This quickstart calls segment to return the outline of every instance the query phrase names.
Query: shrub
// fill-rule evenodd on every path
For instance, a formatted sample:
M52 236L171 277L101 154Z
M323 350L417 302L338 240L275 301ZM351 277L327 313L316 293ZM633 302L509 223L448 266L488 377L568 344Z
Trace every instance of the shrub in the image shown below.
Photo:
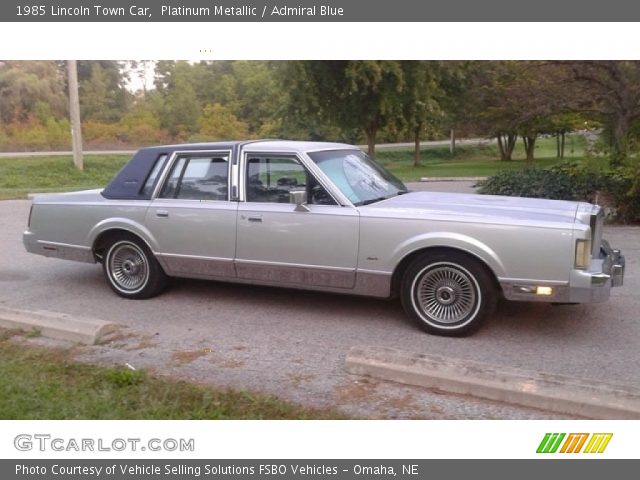
M491 177L478 183L479 193L488 194L555 199L572 200L576 198L578 193L572 177L567 172L553 171L536 168L529 168L519 171L502 171Z
M69 122L65 119L57 119L53 117L47 117L40 120L34 117L30 117L26 122L14 122L5 124L3 131L0 135L0 148L4 150L14 150L18 151L31 150L55 150L70 146L70 131Z
M640 217L640 195L633 190L636 172L628 167L610 168L593 168L586 163L567 162L547 169L531 168L519 171L502 171L484 181L478 183L479 193L501 195L568 200L586 201L594 203L609 199L613 204L606 204L608 216L625 223L637 221Z

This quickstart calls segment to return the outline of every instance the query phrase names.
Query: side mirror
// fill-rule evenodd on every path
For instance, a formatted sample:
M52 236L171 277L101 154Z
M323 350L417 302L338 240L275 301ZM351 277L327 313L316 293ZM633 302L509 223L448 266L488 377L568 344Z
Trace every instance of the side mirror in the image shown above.
M294 211L301 212L309 212L310 208L307 205L307 194L306 190L291 190L289 193L289 202L296 205Z

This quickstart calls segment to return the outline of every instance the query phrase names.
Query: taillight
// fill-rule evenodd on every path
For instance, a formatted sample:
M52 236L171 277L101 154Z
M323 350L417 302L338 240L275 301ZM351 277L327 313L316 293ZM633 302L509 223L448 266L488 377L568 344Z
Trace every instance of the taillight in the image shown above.
M28 219L28 228L30 228L31 220L33 209L33 205L31 205Z

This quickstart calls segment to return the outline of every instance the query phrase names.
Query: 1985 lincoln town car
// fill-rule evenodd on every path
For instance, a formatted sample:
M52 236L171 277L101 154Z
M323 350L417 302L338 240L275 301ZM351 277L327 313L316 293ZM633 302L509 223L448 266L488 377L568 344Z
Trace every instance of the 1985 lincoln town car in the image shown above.
M623 256L602 239L603 213L599 206L575 202L479 195L408 192L404 184L355 147L342 144L262 140L258 141L165 146L140 149L105 189L35 197L23 241L29 253L91 263L101 262L108 285L125 298L149 298L161 292L170 277L188 277L328 291L379 297L400 296L405 312L429 333L459 335L475 330L492 311L500 294L509 300L579 303L607 301L611 287L622 285L625 265Z

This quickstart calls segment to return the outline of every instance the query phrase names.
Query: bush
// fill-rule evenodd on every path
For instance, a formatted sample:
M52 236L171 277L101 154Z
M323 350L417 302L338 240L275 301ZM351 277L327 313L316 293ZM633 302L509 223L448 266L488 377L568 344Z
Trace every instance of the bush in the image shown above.
M566 172L547 170L536 168L528 168L520 171L502 171L484 181L478 183L480 194L487 194L542 198L568 200L573 200L577 198L578 190L572 177Z
M83 144L86 149L136 148L148 145L166 144L174 141L167 131L154 124L144 123L139 117L127 116L117 123L103 123L90 120L82 123ZM69 150L72 146L69 120L50 117L39 119L33 117L24 122L14 122L0 126L0 151Z
M613 169L609 168L593 168L586 163L567 162L547 169L531 168L519 171L503 171L478 183L479 193L486 194L583 201L594 203L602 203L604 199L613 202L605 205L608 216L625 223L637 221L640 217L640 197L633 188L636 172L629 168L623 167Z
M27 121L21 123L15 122L5 124L2 132L0 132L0 149L9 151L12 150L18 151L33 150L55 150L69 146L71 141L69 122L65 119L57 119L53 117L47 117L40 120L34 117L30 117Z

